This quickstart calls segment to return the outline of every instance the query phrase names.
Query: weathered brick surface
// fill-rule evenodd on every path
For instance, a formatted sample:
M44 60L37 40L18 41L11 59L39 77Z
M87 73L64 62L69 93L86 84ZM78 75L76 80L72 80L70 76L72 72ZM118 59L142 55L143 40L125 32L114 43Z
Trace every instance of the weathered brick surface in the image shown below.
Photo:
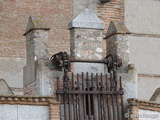
M24 87L24 95L36 95L36 82L34 82L28 85L29 86Z
M28 18L32 15L32 16L39 15L43 16L51 29L49 33L49 51L50 55L51 55L60 51L65 51L70 52L69 47L70 49L70 40L69 31L67 30L67 26L70 21L71 21L72 17L72 0L18 0L0 0L0 10L1 14L0 19L0 57L25 57L26 49L25 36L24 38L23 34L25 31ZM124 18L124 0L111 0L113 1L103 4L101 4L97 5L98 9L98 16L104 21L106 25L106 29L104 30L103 34L105 34L108 28L109 24L111 20L123 20ZM103 44L103 54L105 55L106 44L104 39Z
M50 114L49 112L50 120L60 120L60 105L57 104L53 105L55 104L50 104L49 106L49 110Z
M60 51L64 51L64 50L69 52L69 43L70 39L69 32L67 28L68 24L72 17L72 13L71 0L0 0L0 14L1 12L0 21L0 57L25 57L26 48L25 37L24 38L23 34L25 31L29 16L41 15L45 18L45 22L48 23L48 24L51 29L49 33L49 49L50 55L51 55Z

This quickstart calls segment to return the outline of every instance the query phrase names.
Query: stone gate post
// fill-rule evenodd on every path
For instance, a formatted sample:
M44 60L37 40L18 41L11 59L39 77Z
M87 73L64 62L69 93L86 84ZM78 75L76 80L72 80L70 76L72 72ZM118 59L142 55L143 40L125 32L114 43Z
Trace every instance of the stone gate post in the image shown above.
M48 32L50 28L43 22L42 17L38 16L31 16L29 19L27 27L26 32L24 35L26 38L27 56L27 65L24 69L24 88L25 86L24 93L27 95L52 95L53 93L53 81L51 78L51 73L48 67L49 62L48 47L47 43L48 39Z
M78 59L85 60L83 59L92 60L102 60L102 30L103 30L105 26L103 21L96 16L93 12L88 9L85 9L70 22L68 27L69 27L70 32L71 36L71 57L74 59ZM75 62L72 64L73 72L74 74L83 72L96 73L104 73L104 66L103 64L95 63L89 63Z

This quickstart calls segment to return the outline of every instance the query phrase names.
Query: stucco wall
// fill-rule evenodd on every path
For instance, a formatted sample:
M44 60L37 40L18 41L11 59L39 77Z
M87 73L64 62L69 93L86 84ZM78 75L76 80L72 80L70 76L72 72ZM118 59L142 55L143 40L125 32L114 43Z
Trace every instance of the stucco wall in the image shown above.
M137 69L138 74L139 73L148 74L160 74L160 61L159 63L160 57L160 38L155 37L141 36L142 37L134 36L128 36L129 44L129 49L130 55L129 53L130 59L130 63L134 63Z
M0 78L3 78L7 83L10 87L23 88L23 69L22 69L26 64L26 60L23 58L14 58L4 57L0 57Z
M159 21L160 17L159 13L160 9L160 1L158 0L125 0L125 23L130 32L141 33L156 34L160 34L160 26Z
M136 70L137 68L138 78L138 89L137 94L138 92L138 98L146 100L149 100L152 95L156 89L160 86L159 78L160 72L160 62L159 64L160 56L160 52L159 54L160 46L160 38L156 37L144 36L134 36L130 35L132 36L128 36L129 44L129 54L130 62L131 64L135 64Z
M0 120L49 120L49 110L48 106L40 106L24 105L10 105L4 104L6 105L0 105Z
M148 110L139 109L139 110L138 114L139 112L138 118L139 116L139 120L160 120L160 112L156 111L152 111Z

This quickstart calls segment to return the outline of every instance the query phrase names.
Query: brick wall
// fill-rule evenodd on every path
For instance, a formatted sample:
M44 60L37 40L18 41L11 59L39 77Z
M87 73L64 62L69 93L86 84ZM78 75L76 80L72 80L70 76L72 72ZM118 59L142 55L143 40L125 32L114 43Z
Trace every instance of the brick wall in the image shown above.
M50 104L49 107L49 112L50 120L60 120L60 106L56 104Z
M28 85L29 86L24 87L24 95L36 95L36 82L34 82Z
M67 29L68 23L71 21L72 17L72 0L20 0L22 1L16 0L0 0L0 13L1 11L0 26L1 30L0 31L0 57L25 57L26 49L25 36L24 38L23 34L25 31L28 18L32 15L40 15L44 17L45 18L45 22L47 22L51 29L49 33L49 49L50 55L54 54L60 51L64 51L70 52L69 47L70 49L70 37L69 32ZM123 20L124 18L124 0L113 0L110 2L106 3L97 5L98 9L98 16L105 22L106 26L106 28L103 33L105 34L107 31L110 21L111 20ZM106 45L104 39L103 43L104 53L105 54Z
M72 9L71 4L72 4L71 0L0 0L0 14L1 12L0 21L0 57L25 57L26 51L25 38L23 35L25 32L29 16L41 15L45 18L45 22L48 23L48 24L51 29L49 33L49 50L51 55L60 51L64 51L65 49L68 53L69 51L70 46L69 42L70 40L69 31L67 30L68 22L71 20L72 16Z

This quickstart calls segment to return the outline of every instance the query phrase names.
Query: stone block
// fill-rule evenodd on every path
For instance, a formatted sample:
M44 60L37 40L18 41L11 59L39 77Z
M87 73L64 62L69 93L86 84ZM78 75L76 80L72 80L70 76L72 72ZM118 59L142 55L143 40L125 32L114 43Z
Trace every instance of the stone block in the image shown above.
M111 21L106 35L106 38L112 35L117 34L128 34L129 32L127 28L124 23L125 22L117 21Z
M102 60L102 51L103 53L102 46L102 32L101 30L89 29L79 29L75 28L71 30L71 56L76 59L83 59L98 60Z
M4 104L0 105L0 114L1 112L0 116L0 120L17 120L18 116L17 111L18 106L16 105L11 105L5 104L3 105Z
M18 116L18 120L49 120L49 110L48 106L38 106L24 105L18 105L18 114L17 112Z
M73 72L74 74L79 73L80 75L83 71L83 73L88 73L86 72L95 74L97 73L100 74L100 73L104 74L104 64L94 63L73 63L72 65L74 69Z
M28 21L27 30L26 28L26 33L23 34L25 35L32 30L36 30L40 29L45 30L49 30L50 29L47 25L46 23L45 25L43 18L42 20L42 16L30 16L29 20Z

